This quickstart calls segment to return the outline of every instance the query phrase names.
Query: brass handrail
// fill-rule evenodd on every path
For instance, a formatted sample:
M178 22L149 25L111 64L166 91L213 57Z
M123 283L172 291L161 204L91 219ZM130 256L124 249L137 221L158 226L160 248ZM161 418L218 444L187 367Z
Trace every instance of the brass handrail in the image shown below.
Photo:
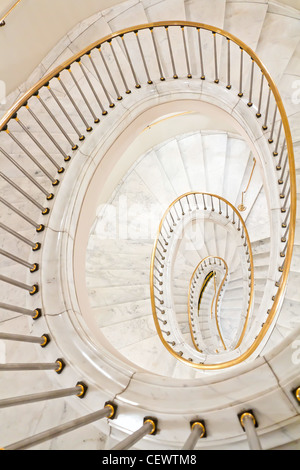
M193 281L195 276L199 269L207 260L211 258L216 260L220 260L223 264L225 268L225 274L220 285L217 293L215 292L214 298L212 302L212 308L211 312L212 314L214 300L216 300L215 305L215 319L218 332L222 343L225 350L227 349L221 333L218 318L218 311L217 313L218 305L218 300L227 277L228 273L228 266L226 262L223 258L216 256L208 256L200 261L193 273L190 281L188 293L188 310L189 326L192 339L195 348L200 352L197 346L194 335L193 330L192 322L191 305L191 293ZM214 281L215 283L215 278Z
M188 27L212 32L214 37L214 45L215 43L215 35L217 34L236 44L243 52L248 54L252 61L252 65L256 64L262 75L262 83L265 78L276 103L276 111L278 111L281 119L281 123L285 136L285 143L287 150L287 155L289 166L289 189L285 184L286 193L281 193L280 197L286 201L290 199L290 207L287 209L287 201L281 209L282 213L287 212L290 219L288 224L285 223L281 226L288 226L288 237L284 249L281 253L284 262L279 269L281 275L280 280L276 282L277 292L274 298L272 306L268 313L268 317L252 345L238 358L232 361L226 362L220 365L207 365L203 368L209 369L224 368L240 363L250 357L262 341L270 327L274 319L286 288L291 262L295 235L296 213L296 177L293 146L291 132L286 112L280 95L276 85L265 66L253 50L235 36L223 29L201 23L186 21L163 21L130 27L106 36L90 45L69 59L49 73L23 95L0 120L0 131L5 130L9 121L14 117L21 107L25 106L30 98L38 93L41 88L47 85L50 80L58 76L64 69L69 69L71 65L86 55L90 54L91 51L105 43L109 43L114 39L119 37L123 38L124 34L135 33L142 30L149 30L153 32L154 28L164 28L172 26L176 26L182 28ZM261 95L260 93L259 107L259 111L261 107ZM249 102L247 106L252 106L253 102ZM257 117L261 116L260 112L257 112ZM205 79L204 74L200 79ZM162 75L161 80L166 80ZM269 139L270 144L273 140Z
M250 287L249 302L246 316L243 328L236 349L240 346L245 335L248 326L250 314L254 297L254 277L253 258L250 239L245 223L239 212L231 203L221 196L209 193L201 192L189 192L180 196L174 201L172 203L165 212L160 222L151 257L150 272L150 294L153 318L156 329L159 337L166 349L177 359L185 363L194 368L206 370L215 370L231 366L240 362L238 358L224 363L214 364L195 363L182 357L182 354L177 354L165 339L163 335L160 327L156 304L156 297L154 292L155 286L155 277L154 273L156 265L156 256L159 240L164 224L171 209L180 201L191 196L195 197L198 195L204 197L215 198L221 202L225 203L226 207L232 209L232 214L238 218L241 227L242 233L245 238L245 244L249 252L250 274ZM205 204L204 210L207 209Z
M10 14L17 6L21 1L22 0L17 0L13 6L0 18L0 27L5 26L5 20Z

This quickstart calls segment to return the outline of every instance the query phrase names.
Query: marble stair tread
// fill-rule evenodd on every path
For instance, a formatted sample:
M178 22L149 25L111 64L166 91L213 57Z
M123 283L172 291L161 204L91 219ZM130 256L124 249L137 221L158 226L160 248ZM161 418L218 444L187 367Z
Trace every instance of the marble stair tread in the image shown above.
M118 286L118 290L114 287L94 288L88 289L88 293L91 307L99 307L119 304L131 302L135 300L147 300L150 296L149 285L145 285L143 286Z
M111 239L103 239L99 238L97 234L90 234L88 243L87 252L93 254L94 250L98 250L107 253L130 255L148 256L151 252L153 248L153 242L151 241L132 240L124 239L119 239L115 240Z
M112 31L118 31L131 26L135 24L142 24L147 23L147 18L142 4L137 0L130 0L128 1L102 11L102 15Z
M173 140L168 143L156 149L156 153L163 168L165 172L165 178L168 178L173 188L175 193L181 195L190 192L191 189L189 183L185 170L178 144L176 140Z
M241 187L240 189L241 175L245 176L244 175L249 162L249 158L250 151L247 143L240 139L229 138L228 141L227 146L226 165L224 171L224 183L222 195L226 199L233 204L237 206L237 201L240 201L241 195Z
M274 11L272 12L268 11L265 17L264 23L256 50L257 54L265 65L275 82L279 81L285 68L288 64L290 57L291 57L298 42L299 20L291 17L286 16ZM278 35L278 27L282 32L282 34Z
M113 305L97 307L92 308L93 315L98 326L101 328L106 326L117 325L121 322L126 321L133 321L137 318L144 317L152 314L151 303L150 298L142 300L136 300Z
M122 348L121 353L127 358L141 367L143 367L147 370L151 370L152 373L170 377L177 361L164 347L157 334L155 336L144 339L137 344L132 344ZM139 348L141 354L137 354L137 345Z
M224 29L230 32L248 45L251 49L255 50L259 39L268 7L267 3L259 2L248 2L244 3L240 2L232 2L228 1L226 5L224 24Z
M113 346L115 345L122 354L122 348L135 344L137 348L139 344L145 339L156 337L157 333L154 325L153 318L149 316L136 318L133 322L131 320L122 322L122 327L114 325L106 326L101 328L101 332L104 334L108 341L110 341Z
M228 137L226 133L221 134L207 135L202 136L202 140L204 156L206 179L208 192L215 194L222 194L224 179L224 173L226 158L226 153L227 147ZM215 156L212 159L212 153Z
M147 154L146 158L143 158L135 167L135 171L137 172L148 188L154 195L159 203L166 209L174 201L177 196L168 180L166 181L163 177L163 170L159 161L159 160L154 151L152 151Z
M121 270L115 269L113 270L109 269L105 269L101 271L96 270L91 272L86 268L86 284L88 289L99 287L114 287L136 285L146 285L149 281L149 268L146 267L143 271L138 271L134 268L135 269L127 269Z
M97 272L103 270L109 269L120 270L124 269L127 270L134 266L134 269L138 270L142 270L149 267L150 263L151 253L146 256L142 256L138 254L133 254L129 255L121 253L103 252L100 251L96 253L93 252L91 256L87 259L86 264L87 269L91 272Z
M186 174L190 184L191 191L200 191L204 192L207 190L206 186L204 162L203 158L202 137L200 132L189 135L177 138L178 144L182 157L183 163L185 167Z
M148 22L150 23L158 21L185 20L185 0L141 0L142 5L143 5Z

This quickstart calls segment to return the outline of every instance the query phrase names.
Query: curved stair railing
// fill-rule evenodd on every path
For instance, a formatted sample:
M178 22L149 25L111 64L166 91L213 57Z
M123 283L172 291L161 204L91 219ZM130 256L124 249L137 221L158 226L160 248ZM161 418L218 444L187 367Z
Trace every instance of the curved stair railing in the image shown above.
M252 345L236 359L221 366L228 367L240 363L250 357L262 341L272 324L285 291L291 262L295 232L296 210L296 189L293 145L287 116L277 87L266 69L253 50L233 35L219 28L204 24L184 21L169 21L135 26L109 35L86 48L48 74L19 99L0 121L0 154L3 161L17 171L18 177L14 180L5 169L1 174L5 190L0 198L0 203L10 217L0 223L6 237L11 237L21 243L24 248L22 257L10 247L3 247L1 254L15 264L17 274L1 274L0 282L16 289L15 301L1 301L1 309L37 319L44 314L41 304L39 284L36 275L38 250L47 248L43 243L42 233L47 227L47 217L55 200L56 191L65 170L65 165L72 164L71 153L75 156L80 144L92 130L92 123L101 126L102 119L126 96L156 82L162 82L167 90L169 80L182 77L191 80L195 77L190 56L190 41L196 48L201 74L195 78L209 81L219 87L225 86L230 93L236 93L248 111L262 120L262 131L269 143L274 159L274 170L278 175L278 197L280 207L282 230L279 242L281 247L279 255L281 261L278 265L277 291L268 313L268 317ZM8 364L1 370L53 370L60 374L64 367L64 359L58 359L49 364ZM179 32L184 53L185 71L178 68L174 39L171 31ZM220 51L217 37L226 44L226 70L219 70L218 56ZM211 34L211 62L206 62L202 42L204 34ZM25 308L26 298L23 291L36 298L36 308ZM238 71L232 69L232 59L234 51L239 51L240 65ZM246 86L246 60L250 61L250 75ZM155 60L155 69L149 66L147 51ZM99 72L98 60L106 70L105 75ZM28 282L25 268L29 269L32 281ZM165 35L167 42L158 40L158 35ZM20 337L5 337L11 340L27 340ZM167 59L172 67L168 70L163 59ZM87 70L92 70L94 77L92 82ZM125 58L125 62L120 60L120 52ZM72 389L67 393L74 394L76 390ZM176 37L176 47L180 43ZM122 88L117 83L117 75ZM195 425L193 432L200 427ZM16 191L19 199L16 203ZM141 80L139 74L146 78Z
M191 278L189 286L188 299L188 313L190 330L193 343L196 349L202 352L206 347L205 341L202 334L202 329L199 318L200 317L202 300L205 295L206 288L208 283L214 283L214 294L212 299L210 299L210 311L204 311L204 317L203 321L209 322L209 336L211 336L215 350L219 348L220 343L224 350L227 350L226 345L223 339L219 323L219 312L221 296L225 283L228 277L228 266L226 262L223 258L216 256L209 256L200 261ZM216 279L218 276L218 287Z
M246 296L247 301L246 312L241 312L241 324L235 348L240 346L246 333L251 315L254 296L254 274L252 250L249 236L245 223L237 209L230 203L222 197L207 193L186 193L176 199L167 210L162 218L154 245L151 262L150 277L150 286L152 310L155 325L159 336L163 344L172 355L181 361L199 369L222 368L224 364L208 364L206 356L198 346L193 350L184 340L174 314L174 306L172 298L172 289L169 284L172 277L172 271L173 259L176 255L175 242L181 239L185 230L188 232L187 224L200 217L212 217L215 213L215 222L228 228L232 228L239 234L246 276L247 291ZM201 336L201 329L196 327L194 308L191 297L193 293L192 286L195 286L194 280L200 268L206 266L206 260L203 260L192 275L190 283L190 291L186 293L187 297L187 317L192 333L192 339L194 344L194 330ZM225 350L226 348L220 333L217 310L219 305L216 303L215 312L218 332ZM219 299L227 274L221 282L216 298ZM204 276L215 272L209 267ZM199 295L196 299L197 311L199 302ZM217 259L212 256L206 259Z

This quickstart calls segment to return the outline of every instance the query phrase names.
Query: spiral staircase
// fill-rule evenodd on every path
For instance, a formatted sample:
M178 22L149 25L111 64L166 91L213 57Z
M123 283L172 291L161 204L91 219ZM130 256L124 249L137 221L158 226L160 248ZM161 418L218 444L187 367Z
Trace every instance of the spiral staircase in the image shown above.
M64 37L43 62L52 65L38 83L27 83L28 90L0 119L1 202L0 397L1 418L0 443L3 449L162 450L196 449L200 450L299 449L300 435L300 349L299 324L297 200L299 109L298 93L300 11L280 1L128 0L84 20Z

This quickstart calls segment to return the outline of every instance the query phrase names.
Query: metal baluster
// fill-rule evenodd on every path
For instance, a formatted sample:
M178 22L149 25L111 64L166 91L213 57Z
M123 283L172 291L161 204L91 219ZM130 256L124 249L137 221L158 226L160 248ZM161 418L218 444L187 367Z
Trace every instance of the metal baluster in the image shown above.
M285 171L287 166L288 160L288 158L286 158L285 161L282 171L281 175L278 181L279 184L283 184L284 176Z
M102 112L102 115L106 115L107 113L104 108L101 101L100 100L98 94L97 94L93 85L85 69L84 64L82 64L81 59L79 62L79 60L77 61L86 80ZM94 123L96 124L100 122L100 120L99 118L95 118L93 114L94 119Z
M219 82L218 73L217 56L217 50L216 37L216 33L214 32L212 32L213 36L214 46L214 62L215 74L215 78L214 83L218 84Z
M112 450L127 450L134 446L140 440L147 435L155 435L157 431L157 420L154 418L150 417L146 417L145 419L144 417L144 423L142 427L112 448Z
M239 417L241 426L246 433L250 449L251 450L262 450L262 448L258 437L256 432L256 428L258 427L256 419L252 411L242 413Z
M154 298L161 304L159 305L164 305L164 301L160 299L155 295L154 294Z
M47 87L51 95L61 110L73 129L78 136L80 141L84 140L84 137L77 127L67 111L63 105L49 85ZM56 77L59 83L70 101L84 123L86 128L89 128L89 126L69 92L67 88L63 82L59 73ZM56 123L58 126L58 121L54 117L53 113L51 113L49 109L39 95L39 98L43 106L48 112ZM72 141L68 139L71 144Z
M197 28L198 34L198 41L200 57L201 75L201 79L204 80L205 80L204 66L203 57L202 48L201 37L201 33L200 28Z
M287 236L289 232L289 227L290 229L289 225L288 225L284 234L282 238L281 237L281 242L284 243L287 241Z
M147 83L149 84L153 84L153 82L150 77L149 71L147 65L143 51L138 34L138 33L137 29L134 33L135 33L140 53L142 59L146 74L147 78Z
M269 109L271 93L271 88L269 87L267 102L265 113L265 120L263 126L262 125L263 130L267 130L268 127L267 124Z
M49 173L32 155L24 146L12 133L12 132L7 129L6 128L6 132L11 138L22 150L32 161L50 180L51 181L53 186L55 186L60 183L59 182L58 180L52 177Z
M284 184L282 191L280 195L280 198L283 199L285 198L285 194L288 182L289 182L289 179L287 178Z
M118 59L116 54L112 43L112 39L111 38L108 42L111 48L112 53L118 69L122 80L124 85L126 94L130 94L131 92L131 90L129 88L124 75Z
M108 102L110 108L114 108L115 106L114 102L113 104L112 102L108 92L106 88L98 70L92 57L91 52L90 52L87 54L93 67L96 74L99 82L104 92ZM104 110L103 115L107 114L107 111L105 111Z
M33 264L26 261L0 248L0 255L4 256L9 259L30 269L30 272L35 272L39 269L39 265L35 263Z
M0 222L0 228L1 228L12 235L13 236L17 238L26 244L30 246L31 246L33 251L38 251L41 247L41 245L42 244L33 242L22 235L16 232L12 229L5 225Z
M191 423L191 429L192 431L189 437L182 448L182 450L191 450L195 449L198 440L206 437L206 430L205 423L202 421L196 421Z
M165 30L166 30L168 44L171 61L172 65L173 73L173 77L174 79L178 79L178 74L177 76L176 70L174 58L171 43L169 33L169 27L167 26L165 26Z
M68 156L59 144L58 144L57 140L53 138L51 134L44 125L27 104L26 108L37 123L44 132L55 146L62 155L67 163L71 158L69 155ZM72 150L74 151L78 149L78 145L73 143L73 142L66 133L65 131L55 118L55 120L54 121L63 135L71 146ZM53 116L49 115L52 119L53 121Z
M202 194L204 209L205 210L207 210L205 198L204 194Z
M45 194L48 200L52 199L55 196L51 193L50 193L45 189L25 170L3 149L0 146L0 152L17 168L42 192Z
M98 49L98 50L106 70L108 74L112 84L117 96L117 100L120 101L123 99L119 92L115 82L113 78L109 68L106 60L102 51L101 45L95 47Z
M256 115L257 118L260 118L261 116L261 110L262 98L264 82L264 75L262 72L261 81L259 97L258 109Z
M275 109L273 119L271 133L269 138L268 141L270 144L273 143L273 138L275 126L277 111L277 105L275 105Z
M286 198L286 202L284 206L281 208L281 212L284 213L286 212L286 209L287 201L290 195L290 187L286 196L284 196L284 193L279 196L283 199L284 198Z
M26 309L22 307L11 305L0 302L0 308L10 311L22 314L23 315L30 316L35 320L41 317L41 309L37 309L33 310Z
M280 170L281 168L281 166L284 154L286 142L285 138L282 145L282 148L280 158L278 163L276 167L277 170Z
M14 279L9 278L0 274L0 281L2 281L4 282L15 286L28 291L30 295L33 295L37 293L39 289L37 284L31 286L23 283Z
M160 239L158 239L158 243L161 245L161 249L162 248L164 253L168 252L167 251L164 246Z
M128 49L126 43L125 39L125 35L122 34L120 37L121 37L124 47L125 51L130 67L132 73L134 78L135 84L135 88L140 89L141 87L141 86L138 81L137 78L132 62Z
M196 196L196 194L194 194L194 197L196 205L196 209L199 210L198 202Z
M179 202L181 208L182 214L183 217L185 214L182 204L181 200L177 201Z
M31 202L37 207L41 210L42 214L45 215L49 213L49 208L44 208L41 204L36 201L27 193L15 183L7 177L7 176L0 172L0 177L1 177L8 183L24 196L27 199Z
M244 52L242 47L240 47L241 52L240 61L240 74L239 87L239 91L238 96L241 97L243 96L243 90L242 92L243 86L243 52Z
M252 107L253 103L252 101L253 87L254 69L254 65L255 63L253 59L254 58L251 58L252 62L251 69L250 82L249 99L248 104L247 102L248 107Z
M230 48L230 40L231 39L227 38L227 84L226 88L230 90L231 88L231 74L230 76L231 70L231 65Z
M11 210L28 222L29 224L33 225L36 229L37 232L41 232L45 229L44 225L40 224L38 224L31 219L22 212L20 211L5 200L0 196L0 202L1 202L5 205Z
M53 165L54 165L58 172L60 174L64 172L64 168L59 165L58 164L51 156L49 153L40 143L30 131L22 122L16 115L15 119L18 123L20 126L26 133L30 138L43 153Z
M287 226L288 219L290 214L290 207L289 207L287 212L286 215L285 219L282 224L282 228L286 228Z
M187 45L186 38L184 30L184 26L181 27L182 32L183 40L185 55L187 70L187 78L191 79L192 77L190 62L189 58Z
M186 197L186 198L188 205L190 213L192 209L191 210L190 203L188 198L188 194Z
M282 126L283 124L281 119L278 131L278 134L276 143L275 148L273 154L274 157L278 156L278 150L280 139L282 128Z
M116 411L116 405L109 403L107 403L103 409L99 411L90 414L73 420L66 423L53 428L20 441L14 444L5 447L5 450L24 450L42 443L46 441L57 437L83 426L87 425L104 418L113 419L115 415Z
M215 210L214 205L213 198L211 195L211 211L214 212Z
M173 223L173 226L176 226L177 225L171 212L171 210L169 213Z
M162 69L162 67L158 52L158 50L155 37L154 34L154 28L152 27L148 28L150 29L152 40L155 52L156 58L158 64L160 75L160 79L161 81L165 81L165 78Z
M4 340L20 342L38 344L42 347L44 348L45 347L49 344L50 340L49 336L47 335L46 334L40 337L21 335L5 333L0 333L0 340ZM2 399L1 401L0 399L0 409L1 407Z
M85 395L87 391L87 386L82 382L78 382L75 387L58 390L37 393L37 394L26 395L22 396L9 398L0 400L0 409L21 405L40 402L43 401L61 398L72 396L76 396L82 399Z
M164 266L161 262L160 262L156 256L155 255L155 259L163 270Z
M93 118L95 123L97 123L100 121L98 117L95 114L81 87L72 71L71 66L65 67L67 71L68 70L71 77L76 87L83 99ZM94 129L88 124L83 115L80 111L74 100L72 98L72 103L78 113L85 124L86 126L86 132L90 132ZM68 98L72 95L68 94ZM81 60L79 59L76 61L78 62Z
M16 363L4 364L0 364L0 370L5 371L22 371L53 370L59 374L61 373L65 366L64 361L61 359L57 359L55 363Z

